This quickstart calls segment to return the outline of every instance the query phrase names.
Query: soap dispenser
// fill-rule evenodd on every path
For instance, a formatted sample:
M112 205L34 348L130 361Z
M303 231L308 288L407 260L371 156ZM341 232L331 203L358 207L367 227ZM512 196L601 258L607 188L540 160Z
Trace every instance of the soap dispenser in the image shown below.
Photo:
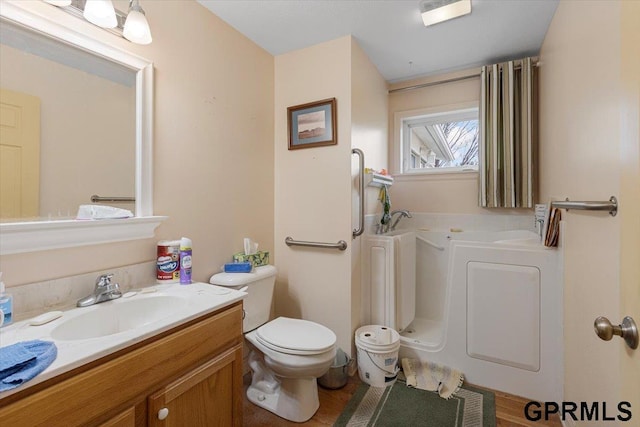
M5 285L2 279L2 274L0 271L0 311L2 311L2 314L0 314L0 326L5 326L12 323L13 301L13 296L5 292Z

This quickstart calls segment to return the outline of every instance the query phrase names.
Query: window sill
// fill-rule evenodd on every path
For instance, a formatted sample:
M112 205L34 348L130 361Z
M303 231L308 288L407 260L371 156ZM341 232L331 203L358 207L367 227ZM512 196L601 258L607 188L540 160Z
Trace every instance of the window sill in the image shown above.
M154 237L154 231L167 216L150 216L124 219L98 220L68 220L33 222L0 224L0 255L30 252L63 248L150 238Z
M479 175L478 170L443 170L439 171L419 172L412 172L401 174L392 174L393 177L396 182L421 181L448 180L477 180Z

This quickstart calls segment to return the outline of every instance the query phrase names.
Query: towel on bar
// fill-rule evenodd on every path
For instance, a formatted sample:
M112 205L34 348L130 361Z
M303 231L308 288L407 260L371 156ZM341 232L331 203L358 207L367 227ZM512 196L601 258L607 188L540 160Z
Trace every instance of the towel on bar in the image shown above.
M387 184L383 184L380 190L378 200L382 203L383 207L383 212L382 217L380 221L382 225L388 225L391 220L390 212L391 206L390 198L389 193L389 189Z
M57 358L57 348L53 342L38 340L26 341L0 348L0 392L10 390L30 380L43 371Z
M551 206L547 222L547 226L545 235L544 244L547 247L557 247L559 242L561 211L557 208Z
M464 378L462 372L448 367L431 362L422 362L416 359L403 358L401 362L406 381L407 386L429 391L437 391L441 398L448 399L458 392L463 383Z

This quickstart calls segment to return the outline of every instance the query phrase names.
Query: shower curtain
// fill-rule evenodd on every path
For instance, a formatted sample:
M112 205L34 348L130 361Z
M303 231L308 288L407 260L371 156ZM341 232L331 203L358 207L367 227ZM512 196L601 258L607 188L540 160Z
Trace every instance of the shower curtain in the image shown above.
M535 167L536 145L536 82L532 58L521 59L482 67L481 76L481 94L480 117L481 136L480 151L480 180L479 203L481 207L529 208L534 206L536 172Z

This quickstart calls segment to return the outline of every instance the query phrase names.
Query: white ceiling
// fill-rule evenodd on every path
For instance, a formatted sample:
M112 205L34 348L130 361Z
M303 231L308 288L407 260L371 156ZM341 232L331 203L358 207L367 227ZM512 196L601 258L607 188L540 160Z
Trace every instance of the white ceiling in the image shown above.
M429 27L424 27L419 10L419 0L197 0L204 6L274 56L352 34L387 81L394 82L419 76L436 74L538 54L559 0L472 0L472 14Z

